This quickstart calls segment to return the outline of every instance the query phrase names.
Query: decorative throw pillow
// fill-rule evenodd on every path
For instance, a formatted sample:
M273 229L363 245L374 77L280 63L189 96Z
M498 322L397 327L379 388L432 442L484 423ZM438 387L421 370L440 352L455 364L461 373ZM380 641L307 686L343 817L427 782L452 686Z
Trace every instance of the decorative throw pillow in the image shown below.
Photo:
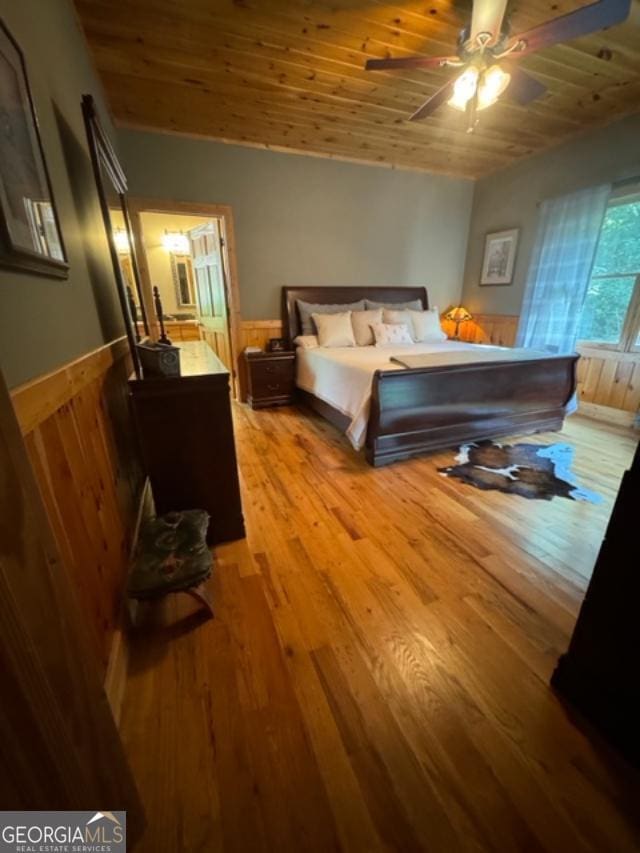
M431 309L426 311L408 311L413 329L413 337L416 342L433 343L439 343L447 340L447 336L441 327L439 313L437 306L435 306Z
M377 347L383 346L403 344L412 344L413 342L408 326L405 324L385 324L382 323L373 325L373 331Z
M367 310L370 310L378 308L387 308L393 310L405 310L409 309L418 311L423 310L423 305L420 299L418 299L402 303L383 303L365 299L365 306Z
M319 345L318 339L316 335L298 335L294 340L294 344L304 349L310 349L317 348Z
M383 311L383 318L382 322L386 324L402 324L406 325L412 335L413 330L411 316L411 312L408 310L393 310L386 308Z
M367 311L352 311L351 318L355 340L357 346L369 346L374 344L374 337L372 329L372 325L381 323L383 318L383 312L381 308Z
M320 314L316 313L312 314L312 318L318 330L318 338L319 346L324 347L348 347L355 346L355 341L351 319L351 311L329 314Z
M356 302L348 304L315 304L306 302L302 300L296 300L301 324L301 335L313 335L317 332L312 319L312 314L331 314L340 313L352 310L365 310L365 304L363 299Z

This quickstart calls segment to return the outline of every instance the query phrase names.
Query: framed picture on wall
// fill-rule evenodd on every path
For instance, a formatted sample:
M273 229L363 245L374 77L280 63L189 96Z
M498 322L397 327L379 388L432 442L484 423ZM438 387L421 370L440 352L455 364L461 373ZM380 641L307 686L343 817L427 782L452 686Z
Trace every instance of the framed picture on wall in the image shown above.
M516 228L487 234L485 241L484 257L482 267L480 285L484 286L491 285L509 285L512 281L519 233L519 229Z
M3 22L0 19L0 266L61 278L68 277L68 264L33 104L23 54Z

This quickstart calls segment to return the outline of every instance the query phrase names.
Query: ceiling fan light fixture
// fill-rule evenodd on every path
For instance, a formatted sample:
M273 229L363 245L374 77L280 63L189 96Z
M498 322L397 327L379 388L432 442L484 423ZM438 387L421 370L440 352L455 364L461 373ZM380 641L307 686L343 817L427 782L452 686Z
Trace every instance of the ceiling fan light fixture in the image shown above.
M461 111L465 111L468 101L472 99L476 93L480 75L478 70L475 65L471 65L462 72L455 81L453 87L453 94L447 103L451 106Z
M489 67L483 74L478 84L477 103L477 110L485 109L495 103L508 86L511 80L511 75L503 70L499 65L496 64Z

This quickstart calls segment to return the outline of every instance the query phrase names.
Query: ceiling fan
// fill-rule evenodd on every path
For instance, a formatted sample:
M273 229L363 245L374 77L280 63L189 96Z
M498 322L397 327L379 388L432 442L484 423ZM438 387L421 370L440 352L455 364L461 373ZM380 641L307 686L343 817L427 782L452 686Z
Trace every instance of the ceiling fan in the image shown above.
M545 86L518 67L514 60L556 44L589 34L624 21L629 15L631 0L601 0L551 20L512 37L504 17L508 0L473 0L472 22L459 34L457 54L452 56L373 59L366 61L366 70L433 68L446 66L464 69L459 75L446 83L409 117L413 121L427 117L445 102L458 110L466 112L468 117L468 131L472 133L477 123L477 112L493 105L505 91L520 105L526 105L546 91Z

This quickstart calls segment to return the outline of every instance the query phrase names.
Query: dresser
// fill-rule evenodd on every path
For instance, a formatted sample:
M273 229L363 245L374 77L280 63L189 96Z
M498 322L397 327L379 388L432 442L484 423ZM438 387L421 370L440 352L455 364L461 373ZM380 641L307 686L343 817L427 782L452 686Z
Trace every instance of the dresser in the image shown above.
M173 510L206 509L211 517L207 541L211 544L245 537L231 409L229 371L204 341L180 343L181 377L130 378L129 385L132 408L144 467L150 479L157 513L162 514Z
M287 405L293 403L295 380L295 355L294 351L269 352L244 352L246 367L247 383L248 387L247 402L255 409L281 405Z

